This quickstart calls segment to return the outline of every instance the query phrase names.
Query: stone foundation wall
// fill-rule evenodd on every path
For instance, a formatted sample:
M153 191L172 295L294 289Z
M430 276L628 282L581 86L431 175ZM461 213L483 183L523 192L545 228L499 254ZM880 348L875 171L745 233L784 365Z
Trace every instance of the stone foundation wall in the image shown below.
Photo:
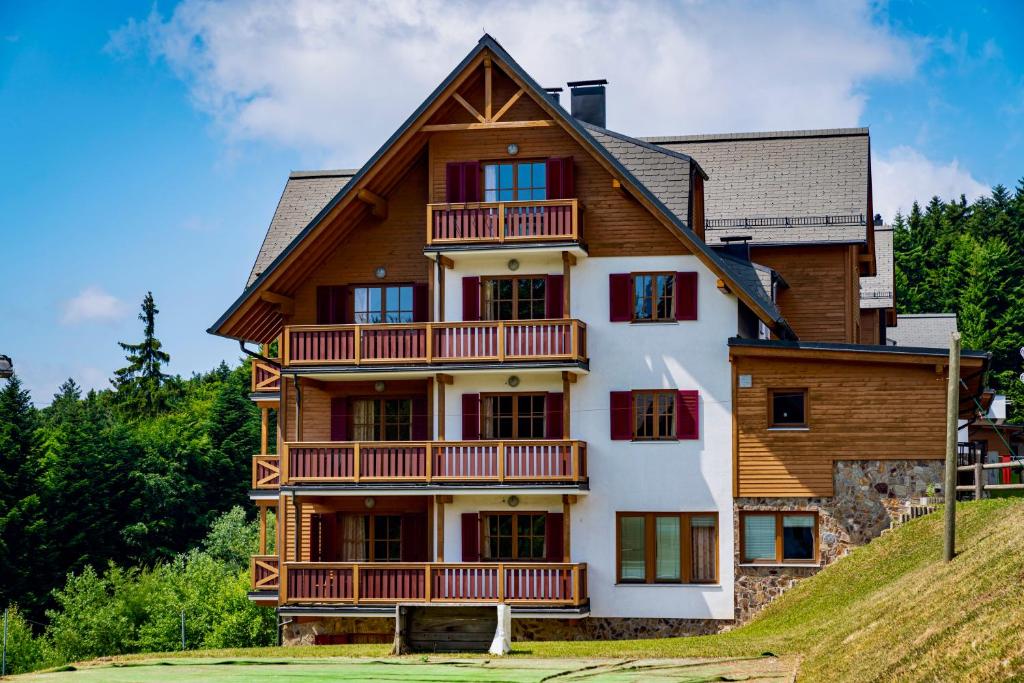
M660 618L626 618L588 617L581 619L537 619L521 618L512 620L513 641L582 640L618 640L658 638L715 634L733 622L729 620Z
M924 495L929 484L941 486L943 478L943 462L936 460L906 461L837 461L834 466L834 496L826 498L742 498L734 500L734 530L737 546L735 550L736 574L735 586L736 618L738 623L744 622L800 579L810 576L856 547L868 543L888 528L906 503L917 500ZM739 513L745 510L816 511L819 516L819 549L821 562L819 567L740 566Z

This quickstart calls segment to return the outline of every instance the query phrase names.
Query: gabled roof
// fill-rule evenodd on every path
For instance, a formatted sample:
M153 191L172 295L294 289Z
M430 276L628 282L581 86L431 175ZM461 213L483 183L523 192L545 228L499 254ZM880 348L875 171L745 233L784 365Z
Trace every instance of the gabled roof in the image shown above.
M926 314L898 314L897 319L897 325L886 329L887 342L897 346L924 347L938 349L948 349L952 332L958 330L956 313L928 313Z
M345 170L299 171L290 174L247 282L247 286L251 285L256 279L319 212L328 204L358 171L354 168Z
M874 227L875 242L876 272L875 276L860 278L860 309L893 308L895 304L894 299L894 265L893 242L893 229L891 225Z
M813 242L853 243L867 241L868 199L870 152L868 128L836 129L648 137L645 141L687 154L697 160L713 180L705 185L706 240L713 243L726 236L751 235L753 244L799 244Z
M682 219L639 179L613 154L595 139L586 127L549 99L541 86L529 76L491 36L485 34L477 45L374 155L337 193L328 203L249 284L243 293L208 331L214 334L238 337L222 330L223 326L250 300L275 271L334 208L349 200L359 192L364 176L408 133L422 125L424 115L442 95L484 51L489 51L555 121L561 124L615 174L641 203L646 205L670 227L687 247L728 285L732 291L782 337L795 337L793 332L775 306L766 306L761 285L752 287L750 282L738 277L731 266L693 233L686 221ZM267 326L267 316L263 316L261 324Z

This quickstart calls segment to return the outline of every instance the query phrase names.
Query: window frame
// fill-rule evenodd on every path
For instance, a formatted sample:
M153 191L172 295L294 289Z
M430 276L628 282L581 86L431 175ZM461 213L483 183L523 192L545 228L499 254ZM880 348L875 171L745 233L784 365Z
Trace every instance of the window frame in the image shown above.
M630 273L630 322L639 324L656 323L671 323L678 322L676 311L678 295L678 280L677 273L673 271L639 271ZM668 276L672 278L672 294L669 300L669 315L665 317L657 317L657 305L658 297L656 293L652 298L651 303L652 318L637 318L636 278L646 276L656 278L662 276Z
M478 395L480 399L479 430L480 440L491 441L499 441L504 439L513 440L544 440L547 428L547 392L483 392ZM485 402L492 398L498 398L506 396L513 396L512 413L513 436L508 437L488 436L487 422L488 416L485 407ZM526 397L541 398L543 404L541 436L523 437L519 435L519 397Z
M765 566L790 565L820 565L820 516L818 510L740 510L738 515L739 525L739 564L750 566L760 565ZM813 559L784 559L783 526L783 518L787 516L813 516L814 520L812 540L814 546ZM746 541L745 519L749 516L775 516L775 559L746 559L745 545Z
M499 511L480 511L479 536L480 560L484 562L502 562L543 563L547 561L547 531L548 517L552 514L545 510ZM540 558L532 559L518 558L518 517L523 516L536 516L543 515L545 525L543 550ZM510 516L512 520L512 559L500 559L487 557L486 530L488 517Z
M547 176L547 158L519 158L512 160L506 158L502 159L489 159L479 161L480 174L479 183L481 203L490 204L518 202L535 202L544 201L548 199L550 185ZM486 168L490 165L498 166L503 165L511 165L513 169L513 184L511 189L514 199L506 200L496 199L490 202L486 198L487 189L486 184ZM519 199L519 168L520 164L539 164L545 168L544 199ZM531 187L530 190L536 190L536 187ZM496 193L500 190L495 189Z
M615 511L615 567L616 585L720 585L721 558L720 537L720 516L718 511L688 512L664 511L659 512ZM656 520L660 517L677 517L680 521L680 579L656 579ZM692 519L696 517L713 517L715 524L715 575L712 581L693 581L692 544ZM644 517L644 557L645 577L644 581L622 578L622 557L621 520L628 517Z
M403 518L402 514L394 512L351 512L343 511L342 514L352 514L363 518L365 524L367 524L367 532L366 537L363 542L366 544L366 562L401 562L402 542L402 534ZM379 517L395 517L398 521L399 536L398 540L399 546L399 557L397 560L381 559L376 558L376 519ZM388 540L384 542L392 542Z
M413 406L414 398L409 396L381 396L351 396L349 400L351 405L349 418L350 422L350 431L351 441L390 443L400 443L412 441L414 423ZM401 424L397 422L389 422L387 414L384 408L387 401L406 401L409 405L409 418L408 427L409 439L402 439L391 441L386 438L388 424ZM365 439L355 438L358 426L366 426L367 423L357 423L355 404L359 401L369 401L377 404L377 419L374 426L381 438Z
M767 429L783 430L790 429L799 430L808 429L810 425L809 404L809 392L807 388L793 387L795 388L769 388L767 391ZM803 401L803 423L777 423L775 415L775 396L778 394L801 394Z
M548 275L515 274L517 275L492 275L480 276L480 320L496 322L502 320L488 317L490 313L488 304L487 287L489 281L508 280L512 281L512 308L514 317L507 321L528 321L547 320ZM519 285L520 280L540 280L544 282L544 293L541 299L544 309L544 315L540 318L519 318Z
M416 308L416 302L415 283L409 282L388 282L378 283L358 283L347 285L351 292L352 320L354 324L370 325L387 324L398 324L405 325L412 324L415 318ZM356 309L356 292L360 289L370 290L375 289L381 290L381 308L380 312L381 318L381 323L372 323L368 322L360 323L356 322L359 313ZM386 306L387 301L386 292L387 288L408 288L410 292L410 299L411 307L408 312L410 317L410 321L391 323L387 322L388 310ZM399 303L398 314L405 312ZM369 314L370 310L364 313Z
M678 390L670 389L652 389L650 390L631 390L631 423L632 441L639 442L666 442L678 441ZM638 409L637 405L638 397L644 395L653 395L655 408L654 423L654 436L639 436L637 426ZM660 436L660 415L657 410L659 395L670 395L672 402L672 407L670 415L671 436Z

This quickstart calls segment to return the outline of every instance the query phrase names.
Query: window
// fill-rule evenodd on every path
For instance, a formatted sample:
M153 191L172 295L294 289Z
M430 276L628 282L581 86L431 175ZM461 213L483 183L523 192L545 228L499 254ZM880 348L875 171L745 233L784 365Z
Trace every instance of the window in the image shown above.
M807 427L806 403L807 389L769 389L769 414L768 427Z
M741 529L742 563L756 563L779 564L788 562L805 563L818 563L817 534L818 517L816 512L741 512Z
M370 514L346 514L341 515L342 561L351 562L365 561L378 562L401 561L401 527L402 517L398 515Z
M481 396L481 435L486 439L541 439L545 437L545 394L498 394Z
M618 583L713 583L717 581L717 513L657 513L619 512L617 516Z
M370 324L385 323L404 323L413 322L414 318L413 287L409 285L389 285L385 286L353 286L354 315L353 322Z
M412 399L357 399L352 401L352 439L356 441L412 441Z
M676 321L675 308L675 273L639 273L632 276L633 284L633 297L632 316L634 322L653 321Z
M546 513L489 513L483 515L483 558L492 561L516 560L523 561L544 560L546 556L545 542L547 517Z
M523 320L544 319L546 315L546 277L501 277L482 279L483 311L485 320Z
M531 162L484 163L484 201L489 202L521 200L543 200L547 198L546 166L544 161L535 161Z
M639 440L672 440L676 438L676 403L677 391L639 391L633 393L633 413L634 419L633 438Z

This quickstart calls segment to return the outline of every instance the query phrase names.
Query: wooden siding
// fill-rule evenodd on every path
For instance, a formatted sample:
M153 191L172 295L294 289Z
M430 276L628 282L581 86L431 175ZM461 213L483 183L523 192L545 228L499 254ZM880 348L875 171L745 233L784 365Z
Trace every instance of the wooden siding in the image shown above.
M344 382L312 383L308 380L303 384L302 441L313 442L331 440L330 421L331 399L336 396L375 398L425 396L428 390L427 380L385 380L384 392L377 392L374 386L375 381L356 381ZM290 419L287 425L285 441L292 443L298 440L295 430L295 398L294 385L289 382L289 391L286 397L286 404Z
M881 338L880 316L885 309L862 309L860 313L860 327L859 342L863 344L882 344L885 342Z
M575 193L583 205L581 215L583 238L592 256L644 256L688 253L686 247L662 224L641 205L612 187L612 176L561 128L536 128L528 129L436 133L430 140L430 202L443 202L445 198L445 167L448 162L497 159L508 160L507 147L511 142L519 145L518 159L537 159L572 156L575 162Z
M853 245L811 245L794 247L756 247L752 249L752 259L779 272L790 287L779 289L778 304L783 315L803 341L826 341L855 343L859 341L860 310L859 305L859 277L857 265L857 248Z
M832 470L834 460L896 460L944 458L946 372L936 372L935 364L905 364L838 361L832 358L810 359L733 356L735 375L751 375L752 387L739 389L736 380L733 388L736 429L737 495L742 497L833 496ZM807 388L807 430L768 430L768 390L774 388Z

